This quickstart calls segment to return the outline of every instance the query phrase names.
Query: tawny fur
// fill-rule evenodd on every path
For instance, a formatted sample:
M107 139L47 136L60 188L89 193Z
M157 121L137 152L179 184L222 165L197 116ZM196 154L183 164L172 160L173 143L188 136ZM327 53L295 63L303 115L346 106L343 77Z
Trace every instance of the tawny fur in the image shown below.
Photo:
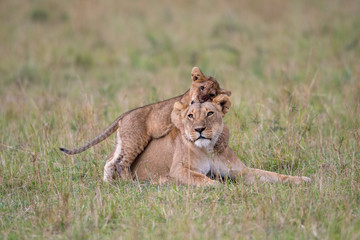
M192 83L191 87L187 92L180 96L160 102L138 108L123 114L114 121L105 131L83 146L74 150L70 150L63 148L59 149L69 155L80 153L104 140L116 131L118 136L116 146L113 152L108 159L107 163L107 170L118 168L122 178L126 178L130 177L129 167L135 159L145 148L151 139L159 138L166 135L174 126L170 118L174 103L180 101L183 105L188 105L192 102L201 102L210 101L219 94L225 94L230 96L231 92L220 88L218 83L215 78L203 74L199 68L195 67L192 70ZM115 178L115 172L107 171L107 173L104 172L104 180L109 181ZM115 149L120 149L119 152Z
M228 132L223 135L223 117L230 105L230 99L226 96L220 95L211 102L197 103L190 106L186 106L179 102L175 104L172 116L173 121L176 127L163 138L152 140L143 153L139 156L131 167L134 178L141 181L149 179L153 182L163 182L164 179L172 179L182 184L187 184L197 186L217 185L220 182L206 176L211 175L219 177L229 177L233 179L244 179L247 183L251 183L258 179L264 182L291 182L297 184L304 182L310 182L310 178L298 176L290 176L262 170L247 167L240 161L235 152L230 149L228 145L221 147L219 152L214 148L218 141L225 141L221 137L229 137ZM197 140L200 135L211 140L207 140L201 139ZM199 136L199 129L204 129ZM203 145L196 142L199 141L203 141ZM213 111L213 115L208 113Z

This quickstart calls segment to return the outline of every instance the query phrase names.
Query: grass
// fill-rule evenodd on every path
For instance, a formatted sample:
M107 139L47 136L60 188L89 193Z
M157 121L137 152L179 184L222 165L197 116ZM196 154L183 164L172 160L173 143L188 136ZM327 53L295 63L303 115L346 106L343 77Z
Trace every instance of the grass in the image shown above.
M119 1L94 2L90 1L8 1L0 3L0 165L0 239L100 239L162 238L167 239L358 239L360 235L360 129L360 25L358 1L274 1L270 3L257 1L232 1L228 2L188 1L175 3L162 1L150 4L146 1L123 2ZM77 156L67 157L57 150L59 146L78 146L102 131L120 113L145 104L181 94L190 86L190 71L193 66L199 66L208 74L215 76L223 87L232 90L232 109L224 119L232 132L230 144L243 162L250 166L287 174L308 176L313 179L310 186L228 183L217 189L184 187L171 185L161 186L135 182L119 182L109 185L102 183L104 160L114 145L113 138Z

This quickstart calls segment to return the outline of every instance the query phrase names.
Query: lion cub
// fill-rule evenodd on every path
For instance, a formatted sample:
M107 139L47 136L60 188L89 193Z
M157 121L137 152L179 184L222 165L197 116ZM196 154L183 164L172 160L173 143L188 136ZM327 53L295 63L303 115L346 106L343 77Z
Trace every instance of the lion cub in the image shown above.
M115 120L105 131L83 146L79 148L71 150L60 148L60 150L69 155L77 154L82 152L102 141L108 137L117 130L117 141L116 146L109 158L104 169L104 181L110 181L116 177L116 166L122 178L131 178L130 167L134 160L144 149L148 144L151 139L161 138L167 134L174 126L171 120L171 113L175 102L180 102L186 106L190 105L192 101L202 102L212 101L217 95L222 94L230 96L231 92L220 88L218 83L215 78L209 76L205 76L198 67L194 67L191 72L192 78L192 84L190 89L182 95L156 103L137 108L128 112L124 113Z

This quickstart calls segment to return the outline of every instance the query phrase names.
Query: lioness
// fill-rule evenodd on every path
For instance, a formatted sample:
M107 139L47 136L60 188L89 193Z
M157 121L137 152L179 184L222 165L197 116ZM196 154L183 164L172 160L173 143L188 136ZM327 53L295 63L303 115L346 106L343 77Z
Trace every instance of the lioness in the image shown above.
M220 182L211 179L206 175L211 175L219 177L242 178L249 183L254 182L257 178L261 181L268 182L292 182L296 184L303 182L310 182L310 178L306 177L284 175L258 169L250 168L246 167L238 158L235 152L230 149L227 145L220 151L215 150L214 147L222 133L224 128L223 117L230 107L230 101L228 96L224 95L217 95L212 102L196 103L189 106L180 102L176 102L172 113L172 120L176 127L163 138L152 140L143 153L139 156L131 167L134 177L140 180L151 179L154 181L161 181L169 177L175 179L178 183L198 186L215 185Z
M210 101L219 94L225 94L230 96L231 92L220 88L218 83L215 78L209 76L205 76L198 67L194 67L191 72L192 78L192 84L190 89L182 95L166 100L135 109L125 113L118 117L107 129L85 145L79 148L71 150L60 148L64 153L71 155L80 153L102 141L108 137L117 130L117 140L116 147L107 162L104 173L104 180L109 181L115 178L115 169L117 166L122 178L126 178L130 176L130 166L135 159L144 149L150 140L155 138L159 138L166 135L174 126L170 117L174 103L180 101L185 107L193 101L205 102Z

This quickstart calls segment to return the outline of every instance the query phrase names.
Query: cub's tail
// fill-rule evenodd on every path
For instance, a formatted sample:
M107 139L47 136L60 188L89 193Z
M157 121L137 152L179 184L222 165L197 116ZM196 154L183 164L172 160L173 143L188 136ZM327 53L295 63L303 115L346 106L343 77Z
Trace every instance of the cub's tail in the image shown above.
M97 144L104 140L114 133L118 128L119 126L119 122L123 116L124 115L121 115L109 126L100 134L90 141L83 146L79 148L69 150L69 149L64 148L60 147L59 150L69 155L72 155L80 153Z

